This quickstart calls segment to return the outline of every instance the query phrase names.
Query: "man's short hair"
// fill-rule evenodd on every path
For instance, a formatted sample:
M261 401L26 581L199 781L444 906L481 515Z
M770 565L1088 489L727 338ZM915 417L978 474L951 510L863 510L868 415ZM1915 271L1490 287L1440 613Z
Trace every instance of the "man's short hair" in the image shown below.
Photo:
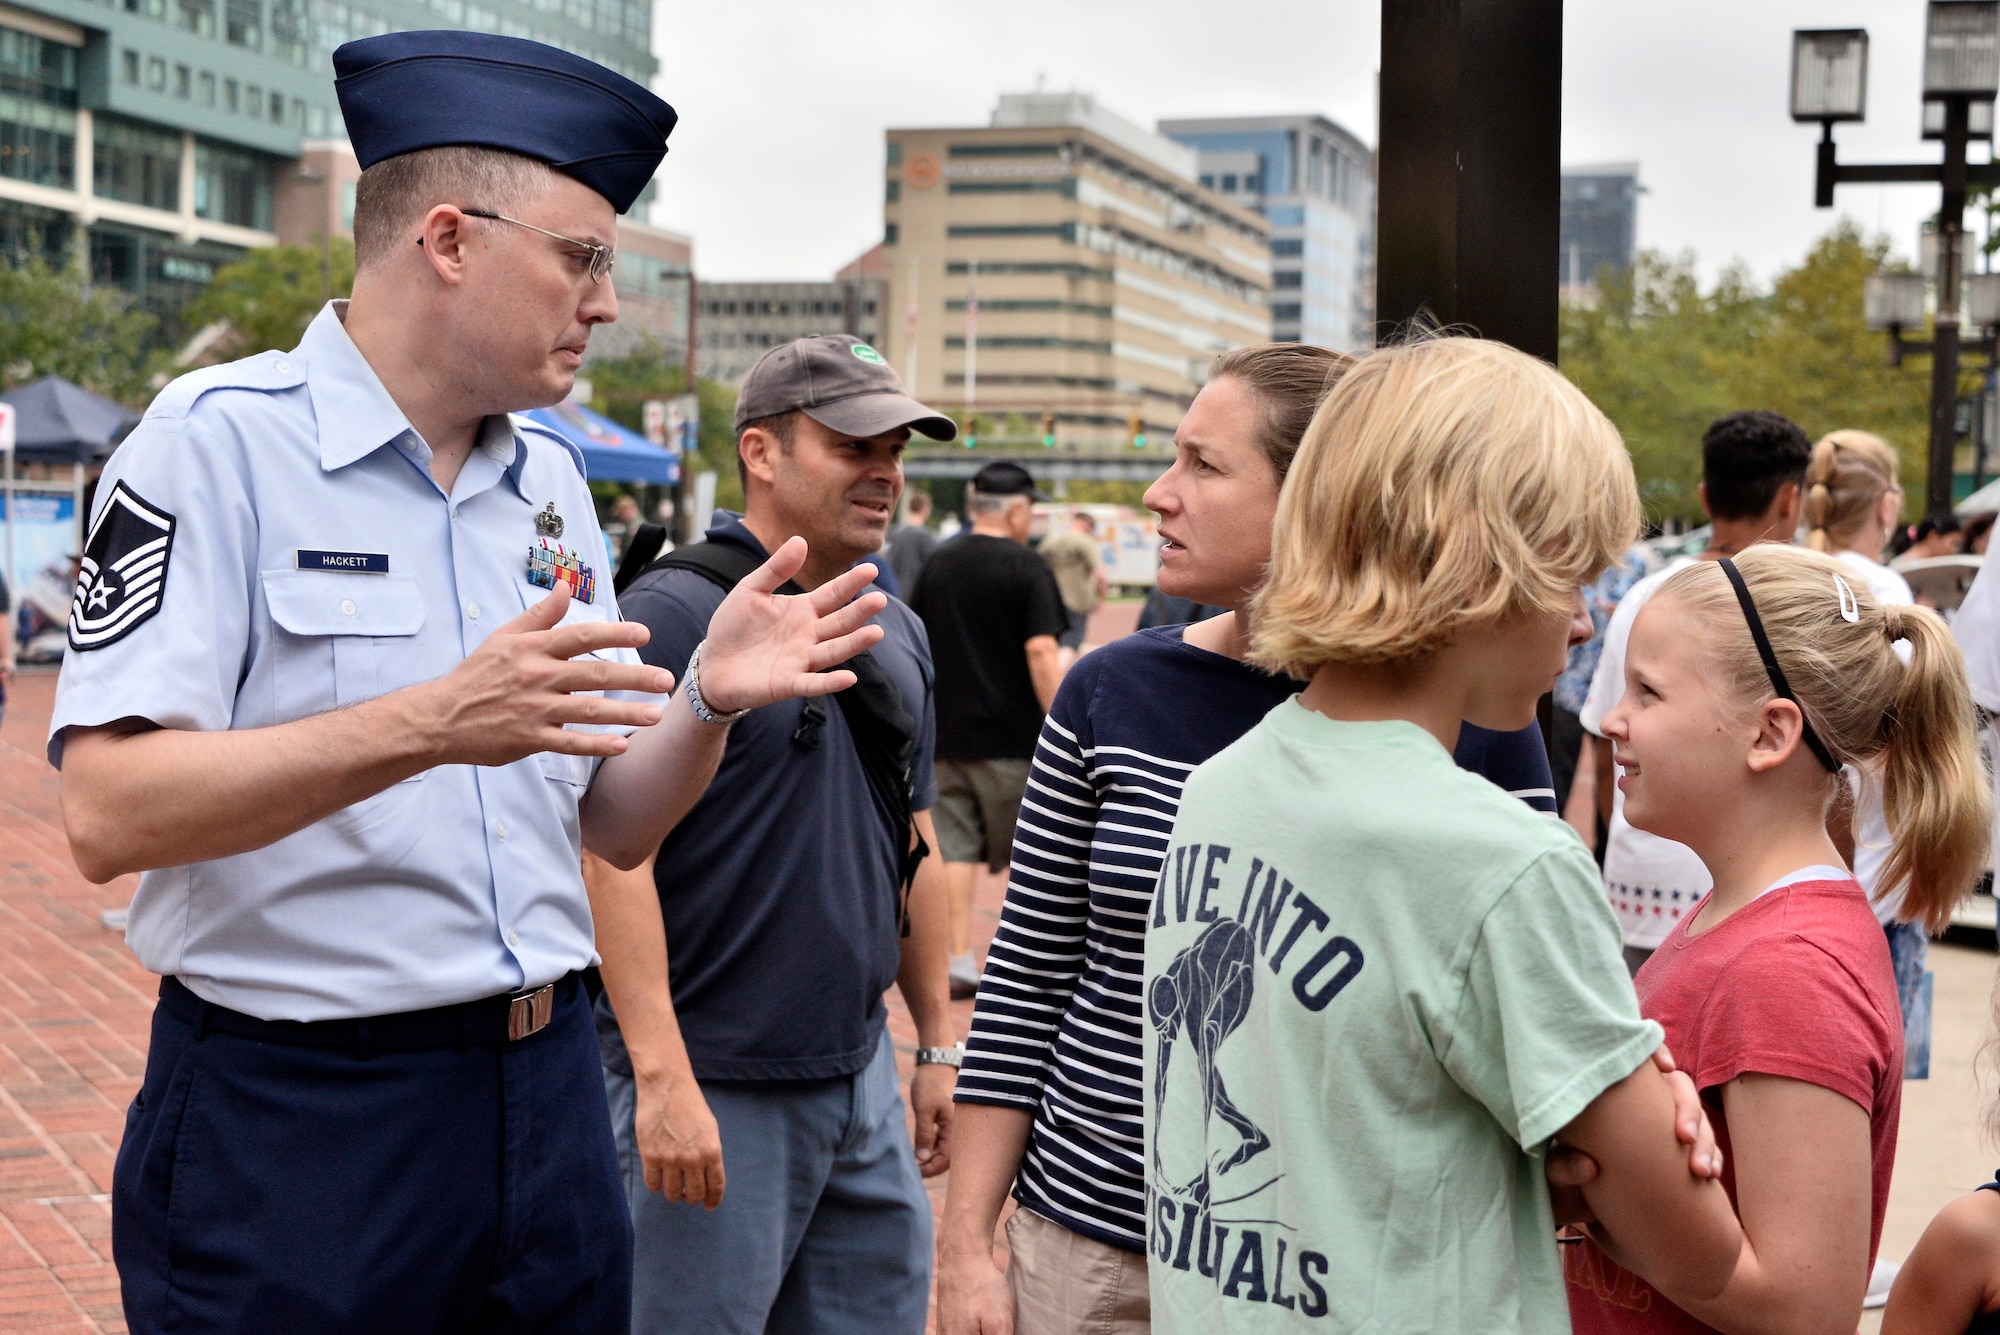
M1782 414L1761 410L1735 412L1714 421L1702 435L1703 479L1710 517L1722 520L1753 520L1767 513L1785 482L1803 484L1813 444L1801 427Z
M912 515L928 515L932 509L932 500L928 493L920 489L911 488L908 493L906 503L906 511Z
M556 173L542 162L507 151L475 146L447 146L406 153L380 161L363 171L356 186L353 226L357 268L365 268L415 240L416 228L432 207L447 204L513 215L550 188Z
M793 450L799 418L803 415L802 410L795 409L744 422L737 435L738 450L737 465L740 486L747 492L748 474L741 452L741 441L744 434L753 429L760 429L778 439L781 452L789 457Z
M1004 513L1017 498L1025 504L1030 498L1022 493L988 494L968 485L966 492L966 508L968 515Z

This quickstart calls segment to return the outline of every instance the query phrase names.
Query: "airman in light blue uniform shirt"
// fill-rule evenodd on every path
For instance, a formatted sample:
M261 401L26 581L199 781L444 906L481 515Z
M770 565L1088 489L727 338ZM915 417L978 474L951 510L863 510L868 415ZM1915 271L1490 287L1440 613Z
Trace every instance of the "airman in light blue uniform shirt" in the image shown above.
M108 466L98 486L97 518L126 497L172 524L157 606L146 609L146 572L134 570L128 595L113 572L95 610L81 588L82 615L124 612L104 642L66 656L51 730L50 759L60 765L63 730L137 716L165 728L211 731L281 724L446 675L497 629L548 595L527 578L537 518L551 503L564 528L553 544L590 554L599 575L604 544L576 448L560 435L519 418L492 416L448 497L431 477L429 451L342 328L340 301L317 315L299 346L186 375L163 392ZM264 1019L323 1020L423 1009L536 987L596 962L580 860L578 806L597 761L549 752L503 766L441 765L253 853L144 873L130 911L127 939L149 971L176 977L203 999ZM564 622L620 619L607 576L587 603L573 597ZM634 650L608 649L602 655L637 665Z

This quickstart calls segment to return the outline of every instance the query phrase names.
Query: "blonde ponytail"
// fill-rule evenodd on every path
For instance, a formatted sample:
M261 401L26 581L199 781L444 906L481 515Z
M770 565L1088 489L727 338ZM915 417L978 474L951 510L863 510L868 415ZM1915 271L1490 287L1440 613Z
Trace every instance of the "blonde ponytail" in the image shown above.
M1884 607L1843 563L1819 553L1761 543L1734 558L1789 685L1813 730L1838 761L1880 771L1892 847L1876 894L1886 897L1901 892L1902 916L1939 932L1984 867L1992 815L1992 797L1977 749L1974 714L1964 662L1953 636L1936 613L1922 607ZM1749 707L1771 699L1771 684L1725 575L1715 562L1683 569L1662 587L1659 597L1674 597L1704 621L1717 659L1717 681ZM1899 639L1912 647L1907 668L1894 650ZM1828 800L1841 785L1828 774Z
M1891 626L1883 635L1907 641L1912 651L1892 704L1882 720L1881 772L1892 846L1882 879L1884 888L1905 887L1902 916L1938 934L1948 925L1952 909L1983 869L1990 837L1991 795L1975 742L1976 724L1963 658L1952 634L1937 613L1921 607L1891 607Z
M1809 529L1806 544L1813 551L1830 552L1864 525L1876 500L1897 486L1897 456L1885 440L1868 432L1850 429L1831 432L1813 446L1805 477L1804 516Z

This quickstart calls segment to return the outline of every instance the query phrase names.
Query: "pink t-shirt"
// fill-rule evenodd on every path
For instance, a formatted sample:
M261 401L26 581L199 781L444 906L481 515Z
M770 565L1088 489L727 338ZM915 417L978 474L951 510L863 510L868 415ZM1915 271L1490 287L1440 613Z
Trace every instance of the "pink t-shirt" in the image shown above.
M1900 1011L1886 939L1861 888L1852 879L1800 881L1768 891L1714 927L1690 937L1688 913L1636 977L1642 1013L1662 1025L1677 1062L1702 1090L1724 1159L1723 1185L1735 1203L1734 1157L1718 1087L1738 1076L1755 1072L1801 1080L1835 1091L1862 1106L1870 1114L1873 1170L1869 1265L1873 1264L1888 1198L1899 1116L1903 1051ZM1673 1335L1712 1331L1587 1241L1563 1247L1574 1335Z

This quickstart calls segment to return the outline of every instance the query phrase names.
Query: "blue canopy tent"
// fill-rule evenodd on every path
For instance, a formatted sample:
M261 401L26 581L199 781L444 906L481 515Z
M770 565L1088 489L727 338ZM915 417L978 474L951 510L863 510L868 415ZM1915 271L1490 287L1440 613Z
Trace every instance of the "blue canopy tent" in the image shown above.
M551 407L526 411L519 415L558 432L574 442L582 451L590 480L674 486L679 482L680 460L675 453L655 445L636 433L567 399Z

